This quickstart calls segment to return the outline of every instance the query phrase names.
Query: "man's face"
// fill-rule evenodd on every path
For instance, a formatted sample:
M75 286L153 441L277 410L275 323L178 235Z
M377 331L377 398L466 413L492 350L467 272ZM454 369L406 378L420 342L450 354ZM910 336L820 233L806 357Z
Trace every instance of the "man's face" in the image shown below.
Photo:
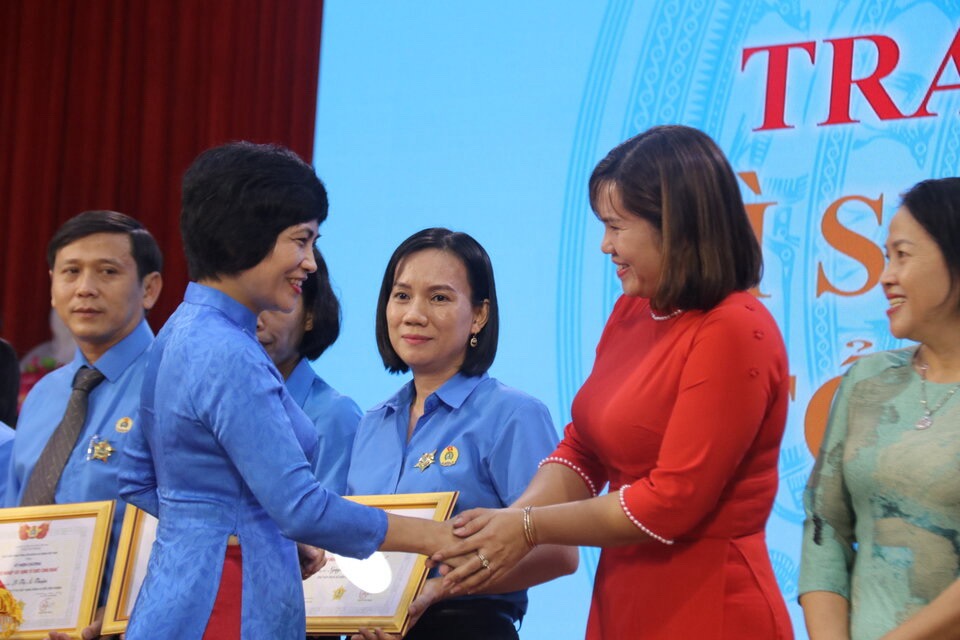
M142 281L138 276L136 263L133 257L130 238L125 233L96 233L71 242L58 250L51 275L51 303L88 360L93 362L130 333L143 319L145 311L153 307L160 290L160 274L155 272L146 276Z

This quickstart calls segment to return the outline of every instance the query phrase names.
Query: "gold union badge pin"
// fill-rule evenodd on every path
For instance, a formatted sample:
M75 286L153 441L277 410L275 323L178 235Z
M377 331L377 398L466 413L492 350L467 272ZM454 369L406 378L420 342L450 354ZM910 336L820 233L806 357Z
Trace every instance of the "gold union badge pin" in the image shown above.
M422 472L428 467L434 463L435 459L436 450L422 454L417 462L414 467L418 469Z
M130 431L133 425L133 420L129 417L123 417L117 421L115 426L115 430L120 433L125 433Z
M459 455L458 449L455 446L451 445L446 447L441 454L440 461L441 466L452 466L458 461Z

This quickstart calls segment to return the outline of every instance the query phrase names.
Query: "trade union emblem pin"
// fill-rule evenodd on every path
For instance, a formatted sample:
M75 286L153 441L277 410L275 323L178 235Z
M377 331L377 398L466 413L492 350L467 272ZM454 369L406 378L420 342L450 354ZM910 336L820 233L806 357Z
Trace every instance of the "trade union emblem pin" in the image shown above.
M440 462L441 466L452 466L458 461L459 455L458 449L454 446L450 445L443 450L440 457Z
M129 417L123 417L117 421L115 426L115 430L120 433L125 433L130 431L133 425L133 420Z

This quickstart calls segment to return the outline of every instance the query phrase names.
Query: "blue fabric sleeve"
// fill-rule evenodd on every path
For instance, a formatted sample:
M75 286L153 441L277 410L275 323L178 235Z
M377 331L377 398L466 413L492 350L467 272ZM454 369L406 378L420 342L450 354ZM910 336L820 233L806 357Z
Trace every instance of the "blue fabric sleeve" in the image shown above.
M362 412L353 400L345 396L339 396L329 403L325 416L313 418L319 431L320 443L317 457L312 466L315 476L323 487L341 494L346 491L347 479L353 443Z

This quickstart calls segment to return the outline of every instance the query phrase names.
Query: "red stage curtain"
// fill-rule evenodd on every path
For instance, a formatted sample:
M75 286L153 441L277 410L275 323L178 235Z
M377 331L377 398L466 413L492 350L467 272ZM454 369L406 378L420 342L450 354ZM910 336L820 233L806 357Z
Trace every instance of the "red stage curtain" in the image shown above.
M47 322L49 298L45 245L61 222L86 209L114 209L140 219L155 235L165 255L164 290L150 320L156 330L179 302L188 278L179 238L179 185L182 172L202 149L233 139L282 143L309 161L312 155L323 0L7 0L0 3L0 255L0 332L21 354L49 337Z

